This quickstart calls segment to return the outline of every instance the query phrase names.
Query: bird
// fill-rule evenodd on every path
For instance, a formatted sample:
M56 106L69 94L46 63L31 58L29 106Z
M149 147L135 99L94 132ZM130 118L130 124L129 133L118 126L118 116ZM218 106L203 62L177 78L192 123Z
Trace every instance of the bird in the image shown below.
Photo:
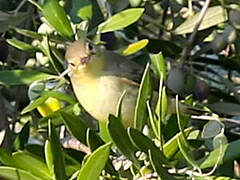
M103 122L108 122L109 114L117 115L118 104L121 96L125 92L122 102L121 114L122 122L125 127L133 127L134 121L135 108L141 80L144 70L143 66L117 53L99 47L84 39L79 39L69 45L66 51L65 56L70 74L70 79L74 93L80 103L89 114L97 120ZM196 110L187 105L180 104L180 111L193 113ZM175 111L176 104L175 100L170 100L168 106L171 112ZM158 94L155 90L153 94L153 105L156 105Z

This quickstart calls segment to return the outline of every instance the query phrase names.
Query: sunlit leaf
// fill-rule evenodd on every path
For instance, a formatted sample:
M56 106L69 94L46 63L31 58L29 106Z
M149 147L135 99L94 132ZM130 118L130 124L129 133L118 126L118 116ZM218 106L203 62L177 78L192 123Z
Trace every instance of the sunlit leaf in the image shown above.
M46 1L42 8L42 12L44 16L51 25L63 36L69 39L72 39L73 37L73 31L69 21L67 17L66 13L57 0L49 0L47 1Z
M144 11L144 9L142 8L132 8L119 12L121 13L116 14L111 17L106 21L102 23L98 26L98 33L102 33L114 31L122 29L130 25L138 20L142 15Z
M8 71L0 71L0 84L11 85L21 85L30 84L35 81L40 80L46 80L51 78L55 78L56 76L49 74L37 71L27 70L10 70Z
M9 44L14 47L20 50L24 51L28 51L33 52L40 51L40 49L36 47L26 43L18 40L14 38L10 39L7 39L8 44Z
M34 176L34 175L27 171L16 168L3 166L0 166L0 176L7 179L14 180L20 180L18 179L25 180L42 180L42 178Z
M112 143L108 143L100 147L91 154L88 158L86 162L80 170L77 180L95 180L99 179L99 175L100 175L108 159L109 154Z
M221 6L215 6L208 8L208 9L198 30L203 30L219 24L226 21L228 19L226 10ZM193 17L188 19L183 23L175 29L174 33L177 34L182 34L191 33L193 30L195 26L198 21L200 13L198 13L193 16Z
M39 157L30 153L24 152L17 152L13 154L13 159L14 159L16 163L16 167L27 171L32 173L34 175L40 178L45 179L51 179L50 173L46 165L43 160Z
M148 39L145 39L141 40L137 42L133 43L129 45L128 46L123 52L123 55L130 55L135 53L139 51L145 47L148 43Z

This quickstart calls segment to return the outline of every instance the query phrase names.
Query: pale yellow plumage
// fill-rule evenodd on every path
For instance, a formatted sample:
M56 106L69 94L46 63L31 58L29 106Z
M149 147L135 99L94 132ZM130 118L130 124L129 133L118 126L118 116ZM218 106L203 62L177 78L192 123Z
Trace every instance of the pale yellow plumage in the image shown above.
M138 93L139 85L143 71L143 67L113 52L101 49L90 50L89 43L83 40L78 40L70 45L66 53L66 58L71 69L71 75L70 77L75 95L83 107L97 120L107 122L109 114L116 114L118 102L121 95L126 91L122 105L122 111L121 113L125 127L133 126L135 107ZM171 105L169 107L175 107Z

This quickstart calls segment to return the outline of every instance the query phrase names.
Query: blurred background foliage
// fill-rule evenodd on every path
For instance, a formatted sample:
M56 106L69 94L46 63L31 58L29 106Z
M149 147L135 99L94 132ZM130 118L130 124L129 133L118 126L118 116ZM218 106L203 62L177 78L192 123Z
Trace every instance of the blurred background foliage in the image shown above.
M98 179L100 175L102 179L229 179L240 179L239 152L240 86L240 4L238 0L118 0L14 0L10 1L0 0L0 145L0 177L7 179ZM86 37L93 42L118 53L146 67L141 84L135 118L137 126L126 129L122 126L120 117L110 116L108 124L99 124L83 109L74 96L68 76L59 78L66 67L64 55L68 44L81 37ZM190 116L168 113L167 97L176 96L187 103L206 110L210 114L203 116ZM152 86L159 87L159 100L156 109L150 106L148 101L152 91ZM154 81L159 80L160 84Z

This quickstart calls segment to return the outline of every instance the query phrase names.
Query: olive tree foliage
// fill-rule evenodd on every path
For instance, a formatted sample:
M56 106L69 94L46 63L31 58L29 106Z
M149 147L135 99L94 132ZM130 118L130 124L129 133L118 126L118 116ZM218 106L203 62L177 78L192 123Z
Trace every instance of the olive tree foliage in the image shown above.
M239 91L240 75L240 4L238 0L95 0L37 0L22 0L8 1L0 0L0 146L0 177L7 179L37 179L92 179L164 179L236 179L240 178L239 165L240 153L238 149L240 145L239 133L240 101ZM71 87L69 76L60 74L66 69L65 51L71 42L81 38L115 52L142 65L145 69L140 85L135 113L134 127L125 128L121 122L121 116L109 115L109 123L100 123L90 116L78 102ZM200 113L185 116L178 108L180 101ZM150 102L153 91L158 91L157 107L153 107ZM171 96L176 103L176 112L170 112L168 105ZM120 113L122 99L120 99L118 109Z

